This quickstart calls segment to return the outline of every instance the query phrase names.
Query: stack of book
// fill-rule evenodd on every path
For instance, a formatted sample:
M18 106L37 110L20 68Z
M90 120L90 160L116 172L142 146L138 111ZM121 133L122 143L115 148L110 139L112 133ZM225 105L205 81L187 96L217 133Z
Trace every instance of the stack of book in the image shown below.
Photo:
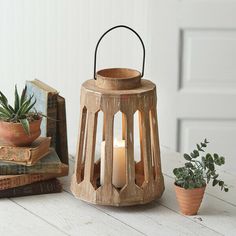
M67 137L66 122L65 99L59 95L57 91L49 86L38 80L26 82L28 94L33 94L37 100L36 107L35 105L36 110L49 117L49 119L43 118L41 129L41 136L37 139L28 147L22 147L0 146L0 198L5 197L13 197L30 195L61 192L62 191L62 187L60 183L56 178L68 175L69 166L68 165L68 156Z

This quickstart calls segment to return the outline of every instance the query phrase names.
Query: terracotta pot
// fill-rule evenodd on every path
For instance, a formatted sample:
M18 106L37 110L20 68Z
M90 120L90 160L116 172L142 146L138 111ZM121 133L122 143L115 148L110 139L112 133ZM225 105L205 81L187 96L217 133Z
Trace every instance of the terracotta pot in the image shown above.
M41 125L42 117L41 119L30 122L30 135L26 134L21 124L22 123L17 123L0 121L0 142L2 145L17 146L29 146L34 140L40 136L41 132L40 125Z
M177 199L180 209L181 213L185 215L196 215L201 204L204 194L206 186L200 188L190 189L185 189L176 185L175 186L175 190Z

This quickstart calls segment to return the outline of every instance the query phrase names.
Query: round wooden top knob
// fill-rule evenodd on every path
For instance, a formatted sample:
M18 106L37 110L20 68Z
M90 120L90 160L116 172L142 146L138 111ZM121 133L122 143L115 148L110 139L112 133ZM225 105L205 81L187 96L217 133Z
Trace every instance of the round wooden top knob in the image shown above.
M128 90L132 89L137 88L140 86L141 82L141 74L139 71L131 69L125 68L107 68L109 69L104 69L97 72L96 75L96 83L95 81L96 86L103 89L118 90Z

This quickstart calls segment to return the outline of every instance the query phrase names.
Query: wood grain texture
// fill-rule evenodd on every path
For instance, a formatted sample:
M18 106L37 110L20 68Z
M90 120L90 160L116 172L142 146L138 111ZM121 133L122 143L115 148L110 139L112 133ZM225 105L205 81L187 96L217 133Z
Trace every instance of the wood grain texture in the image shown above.
M101 70L96 73L96 80L95 82L97 87L104 89L113 90L125 90L132 89L136 88L140 86L141 76L140 72L136 70L125 68L108 68L110 69L105 69Z
M0 223L0 235L4 235L2 236L9 235L13 236L26 235L33 235L37 236L46 235L54 235L63 236L67 235L59 229L55 227L53 227L47 222L28 210L27 210L23 207L17 204L13 201L8 199L1 199L0 204L1 209L0 214L0 218L2 219ZM30 222L29 224L26 224L25 221ZM28 198L27 202L29 200L28 196L26 199Z
M80 124L79 141L77 151L75 174L72 178L71 189L75 196L83 200L97 204L121 206L130 205L143 204L151 201L161 196L164 190L164 183L160 165L161 165L160 158L156 110L156 88L154 84L147 80L141 80L139 84L135 84L137 72L130 69L113 68L102 71L98 78L101 81L89 80L84 83L81 89L81 109L82 113ZM126 141L125 147L126 159L126 184L122 189L116 188L112 185L113 147L114 131L113 133L114 121L114 117L119 110L122 114L122 136ZM103 139L105 143L104 174L104 180L102 185L97 185L101 173L99 168L95 168L94 158L97 127L97 112L102 111L104 115L103 128ZM140 163L135 163L134 156L134 118L134 113L139 110L140 120L140 134L142 159ZM85 161L85 166L83 167L82 159L83 147L83 142L87 142L84 155ZM85 117L82 112L86 107L87 118L86 116L87 125L85 128ZM133 88L130 84L132 82L132 75L134 80ZM82 133L88 133L86 137ZM80 178L84 175L84 179Z

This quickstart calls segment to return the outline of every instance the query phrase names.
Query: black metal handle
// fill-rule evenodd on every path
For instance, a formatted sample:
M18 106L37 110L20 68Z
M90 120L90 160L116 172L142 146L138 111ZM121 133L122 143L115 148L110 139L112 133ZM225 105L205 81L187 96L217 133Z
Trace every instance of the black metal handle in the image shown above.
M109 32L117 28L125 28L131 30L139 39L142 45L143 51L143 56L142 71L141 76L142 78L144 74L145 60L145 47L143 41L137 32L133 29L125 25L119 25L115 26L106 31L100 38L97 43L95 50L94 59L94 78L96 81L96 68L97 54L97 50L100 43L104 36Z

